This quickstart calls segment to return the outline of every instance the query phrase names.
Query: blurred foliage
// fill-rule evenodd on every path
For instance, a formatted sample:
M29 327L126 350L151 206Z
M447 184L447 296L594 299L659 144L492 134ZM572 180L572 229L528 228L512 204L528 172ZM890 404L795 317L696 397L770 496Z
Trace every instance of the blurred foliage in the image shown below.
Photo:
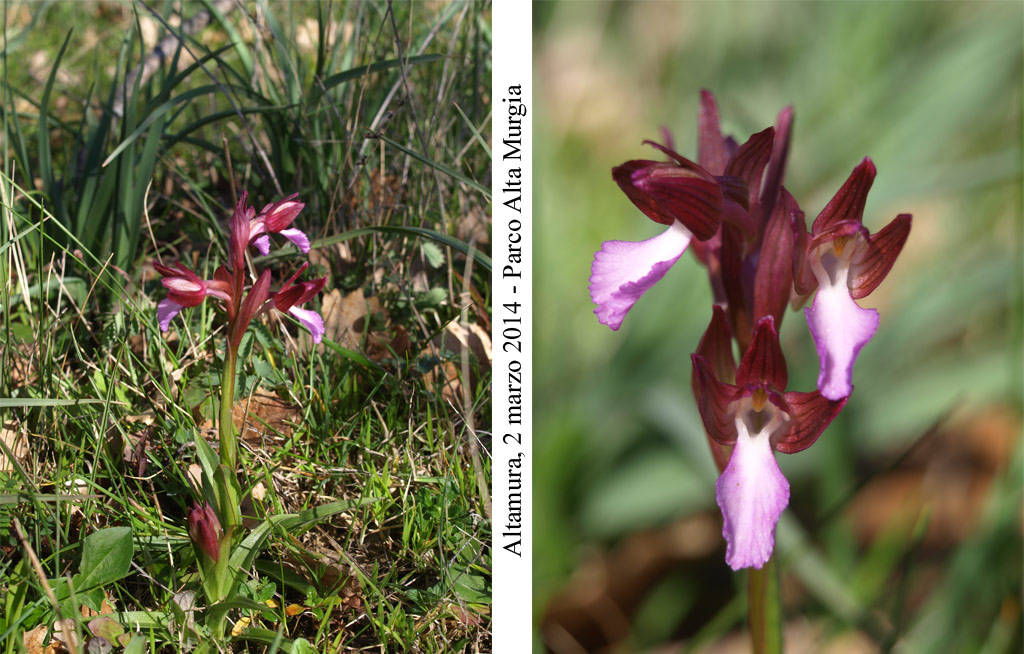
M877 648L899 651L1002 651L1020 644L1020 614L1011 610L1009 636L999 607L1021 593L1021 482L1020 441L1022 292L1021 145L1022 7L1020 3L764 3L540 3L535 6L537 224L536 351L536 428L535 605L539 614L591 552L607 550L632 533L704 511L714 516L713 466L690 391L690 357L710 317L706 272L688 255L638 303L617 334L597 323L586 289L592 255L606 239L642 240L660 233L612 183L610 169L628 159L659 157L640 142L670 127L678 152L695 159L699 89L712 90L720 106L723 131L741 141L770 124L786 104L795 107L795 125L785 183L811 221L864 156L871 156L880 171L867 201L864 223L873 232L902 211L915 216L909 242L889 277L863 304L880 310L881 327L856 364L854 393L842 415L811 450L779 460L793 487L793 501L778 534L783 561L813 595L798 610L872 632ZM905 451L931 456L933 444L979 439L1004 453L957 539L943 548L914 529L934 535L945 507L941 502L892 495L875 505L863 490L888 471L901 469ZM633 625L633 645L652 644L675 635L685 615L663 608L700 580L675 576L669 586L658 586ZM793 389L813 389L819 364L802 315L794 312L781 328ZM852 512L863 504L908 510L909 521L884 521L888 536L862 543ZM901 601L895 579L931 577L929 598ZM868 610L882 611L892 629L873 630L856 622ZM719 622L713 638L741 625L742 610ZM994 430L984 431L992 416L1009 416ZM707 590L727 603L731 587ZM953 450L951 462L963 465L968 455ZM724 544L710 559L722 568Z

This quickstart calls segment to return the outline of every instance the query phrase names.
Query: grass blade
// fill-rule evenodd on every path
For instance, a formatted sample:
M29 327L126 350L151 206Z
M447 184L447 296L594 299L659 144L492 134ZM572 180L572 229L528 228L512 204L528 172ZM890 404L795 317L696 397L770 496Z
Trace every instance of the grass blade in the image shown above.
M479 191L484 194L488 199L492 196L490 190L479 183L452 169L430 159L383 135L379 135L380 139L399 150L437 170L446 174L470 187Z

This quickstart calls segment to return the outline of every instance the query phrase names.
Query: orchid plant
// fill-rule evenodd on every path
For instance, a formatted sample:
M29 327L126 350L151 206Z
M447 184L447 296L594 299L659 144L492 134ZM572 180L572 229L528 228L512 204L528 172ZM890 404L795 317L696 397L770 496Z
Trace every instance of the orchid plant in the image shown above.
M167 332L171 322L184 308L197 306L211 296L223 304L227 340L220 393L219 430L219 460L204 460L202 499L194 503L187 513L187 530L198 560L204 593L210 605L229 599L236 589L242 572L234 553L242 541L241 488L238 465L238 443L232 416L239 348L243 335L254 318L267 311L278 311L291 316L310 332L314 342L319 343L324 335L324 322L317 312L299 307L311 300L324 288L326 277L297 283L298 276L307 269L307 262L276 290L272 292L271 271L266 269L253 276L248 274L246 252L250 246L265 255L269 252L270 236L279 234L290 241L303 253L308 253L310 245L305 233L290 226L304 207L295 194L267 205L258 213L247 203L247 194L243 192L231 216L227 266L221 265L214 271L213 279L203 279L180 263L173 266L155 264L168 295L158 303L157 317L161 330ZM218 611L211 632L218 640L223 634L222 620L226 611ZM209 448L202 436L197 433L196 442L201 457ZM249 552L253 549L251 542L246 547Z
M722 513L727 563L735 570L752 567L750 586L751 622L755 651L771 651L765 620L778 596L764 591L772 582L761 571L772 559L776 525L789 500L789 484L779 468L774 452L795 453L810 447L842 409L852 391L854 360L879 327L878 311L857 305L884 280L909 235L911 215L901 214L874 235L862 225L864 204L877 170L866 157L814 221L808 233L804 214L783 183L793 117L792 108L782 109L774 126L752 135L743 145L721 135L718 107L709 91L701 92L697 163L674 152L670 133L663 132L664 145L645 140L668 160L632 160L612 169L612 178L648 218L668 228L659 235L642 242L607 241L594 256L589 288L599 322L617 331L640 296L659 281L692 244L695 255L707 269L714 302L709 325L692 358L692 387L719 475L715 493ZM821 362L817 388L810 392L787 391L787 366L777 332L789 304L798 309L814 292L815 298L804 314ZM734 341L742 358L737 368L733 352Z

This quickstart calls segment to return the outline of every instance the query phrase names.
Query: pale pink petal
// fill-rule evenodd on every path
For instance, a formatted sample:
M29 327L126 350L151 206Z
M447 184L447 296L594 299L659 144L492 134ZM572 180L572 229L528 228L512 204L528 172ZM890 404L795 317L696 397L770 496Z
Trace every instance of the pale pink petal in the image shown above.
M667 273L668 269L682 256L693 236L679 221L675 221L670 228L658 236L641 242L607 241L595 255L592 265L589 288L591 299L599 307L594 311L600 322L617 331L626 315L640 297Z
M261 255L266 256L269 254L270 244L269 235L263 234L252 240L251 244L259 251Z
M170 291L185 293L195 293L205 290L202 284L184 277L168 277L161 280L161 283Z
M844 274L839 283L820 285L812 306L805 309L805 314L820 360L820 371L817 386L822 396L830 400L838 400L848 396L852 391L852 371L855 359L863 346L871 339L878 327L879 319L877 310L860 308L851 297Z
M292 307L287 312L292 315L305 327L309 330L313 338L314 343L320 343L325 332L324 324L322 318L316 311L303 309Z
M158 320L161 330L165 332L168 330L170 321L182 310L183 306L167 298L165 298L158 303Z
M729 462L716 484L716 496L723 515L723 535L727 542L726 561L734 571L748 567L761 568L772 555L776 523L789 501L789 484L779 468L770 444L770 435L763 433L751 436L742 420L736 420L738 436Z
M308 253L310 249L310 243L308 237L301 230L290 228L279 231L279 233L284 236L294 244L302 253Z

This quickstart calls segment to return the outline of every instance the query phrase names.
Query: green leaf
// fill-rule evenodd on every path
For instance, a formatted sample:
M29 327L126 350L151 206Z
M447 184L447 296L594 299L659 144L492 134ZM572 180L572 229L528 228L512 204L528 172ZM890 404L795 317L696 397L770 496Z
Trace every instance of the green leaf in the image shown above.
M282 373L265 360L261 358L256 358L252 360L254 370L257 376L271 384L279 384L284 382L284 377Z
M211 505L218 507L222 506L219 488L213 483L215 472L220 464L218 455L213 450L201 433L195 432L194 439L197 450L197 455L203 472L202 479L204 497L208 501L212 500Z
M101 616L89 621L88 626L89 631L96 637L105 639L111 643L117 642L120 636L126 632L123 626L109 617L105 616Z
M106 402L105 400L93 398L73 399L41 398L0 398L0 408L25 407L56 406L72 406L82 404L101 404ZM111 402L111 404L123 404L119 402Z
M144 654L146 646L146 640L141 634L136 634L132 636L130 641L125 648L124 654Z
M324 346L362 366L382 374L385 372L383 367L359 353L350 349L344 347L326 338L321 341Z
M264 603L260 603L245 597L239 596L234 597L234 598L213 604L207 609L208 619L213 618L214 623L219 615L223 615L228 611L235 609L245 609L258 612L274 613L274 610Z
M423 242L421 246L424 256L431 267L436 269L441 267L445 261L444 255L434 242Z
M256 527L232 552L230 562L232 568L238 571L239 575L244 574L252 564L255 557L262 548L265 541L277 526L290 532L295 532L339 513L355 508L375 503L380 498L362 498L358 500L346 501L337 501L303 511L297 514L287 514L272 516Z
M455 170L432 160L427 157L408 148L400 143L380 134L379 138L386 143L425 164L439 171L472 188L481 192L485 197L490 198L491 194L490 189L475 181Z
M50 494L39 494L24 492L14 494L0 494L0 505L13 504L43 502L71 502L80 501L86 499L97 499L102 496L95 494L82 495L76 494L72 495ZM5 452L9 458L11 455L5 444L0 443L0 448L4 449Z
M441 307L447 300L447 290L440 287L434 287L427 292L421 295L417 304L422 307Z
M222 91L222 87L214 84L210 84L186 91L160 104L120 143L113 150L101 164L102 169L109 165L146 132L150 125L162 117L177 105L207 95L216 94Z
M439 54L426 54L407 58L403 61L399 59L393 59L375 62L332 75L325 79L322 84L311 88L309 104L315 104L323 93L344 82L375 72L395 67L401 64L410 65L435 61L444 58Z
M73 31L69 29L62 45L51 68L40 103L38 135L38 149L39 171L43 188L59 215L63 213L61 204L58 199L58 191L55 187L53 175L52 155L50 145L50 133L48 117L48 110L49 100L54 84L58 68L68 46ZM57 216L65 222L62 215Z
M382 225L365 227L352 230L310 243L312 248L320 248L361 236L374 233L395 234L426 238L459 251L468 256L471 249L470 245L454 237L430 229L419 227ZM487 270L491 271L492 263L491 258L475 247L472 248L474 260ZM264 259L282 257L286 250L282 250L280 254L276 252L266 257L257 258L254 262L259 263Z
M460 599L468 603L483 604L490 604L491 600L491 592L489 580L485 576L477 574L473 574L467 571L461 571L453 569L451 573L455 576L453 585L453 589Z
M305 638L297 638L292 643L292 650L293 654L315 654L316 651L310 643Z
M310 654L316 652L306 640L301 638L291 641L283 637L284 624L277 633L263 628L251 627L245 630L239 638L241 640L261 643L270 647L270 652L279 651L288 654Z
M102 586L125 577L128 573L134 550L132 539L132 530L128 527L114 527L101 530L89 535L83 542L83 554L79 573L75 578L75 589L82 590Z

